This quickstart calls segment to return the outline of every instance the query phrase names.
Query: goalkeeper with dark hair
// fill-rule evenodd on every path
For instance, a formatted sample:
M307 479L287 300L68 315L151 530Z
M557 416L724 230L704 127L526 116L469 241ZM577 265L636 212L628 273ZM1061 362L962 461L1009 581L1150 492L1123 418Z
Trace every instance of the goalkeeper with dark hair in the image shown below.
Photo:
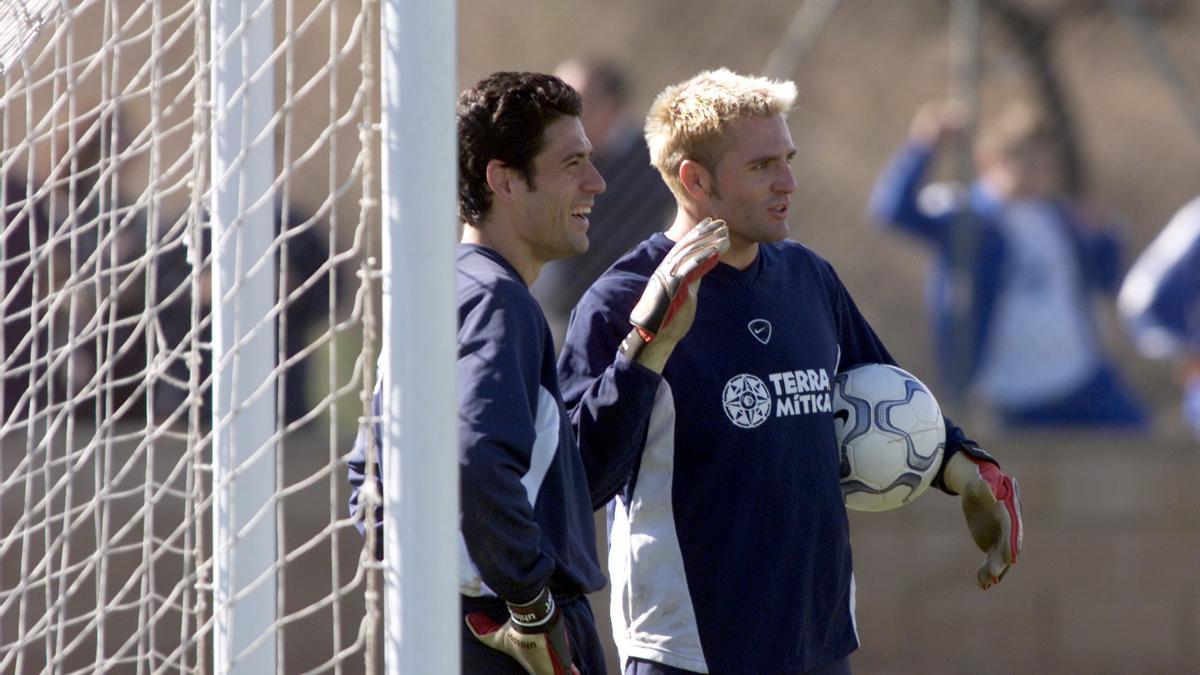
M727 245L727 231L722 222L707 222L679 241L645 289L637 313L637 349L617 356L569 416L559 393L553 344L546 318L528 289L546 262L583 252L588 246L588 212L606 184L590 160L591 147L581 125L578 93L553 76L530 73L495 73L464 92L458 101L459 205L464 232L457 253L459 442L461 477L461 529L460 588L464 616L462 649L464 673L600 674L606 669L587 594L605 584L595 549L593 511L617 493L641 446L628 430L645 427L667 358L693 321L696 285ZM361 432L350 462L353 512L358 513L368 450L367 434ZM376 528L384 515L376 509Z

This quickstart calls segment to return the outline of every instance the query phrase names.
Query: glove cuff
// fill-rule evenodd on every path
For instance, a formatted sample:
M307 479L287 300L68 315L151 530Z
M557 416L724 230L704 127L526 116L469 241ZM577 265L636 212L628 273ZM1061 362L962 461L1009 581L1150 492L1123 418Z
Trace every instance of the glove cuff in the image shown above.
M986 463L999 467L999 462L986 451L968 442L960 444L959 451L964 454L975 463L979 465Z
M556 616L556 608L553 597L549 589L544 587L536 597L530 602L521 604L506 602L509 611L512 623L519 631L528 633L545 632Z
M641 327L635 325L621 342L619 351L632 361L637 361L639 356L648 344L652 341L654 336L648 333Z

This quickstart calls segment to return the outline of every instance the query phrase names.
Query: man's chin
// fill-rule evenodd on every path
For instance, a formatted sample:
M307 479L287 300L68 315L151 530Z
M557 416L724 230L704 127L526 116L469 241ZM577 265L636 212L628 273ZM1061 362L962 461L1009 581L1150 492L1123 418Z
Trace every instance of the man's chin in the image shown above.
M768 228L764 228L764 236L760 243L776 243L784 240L788 238L790 234L790 229L785 220L784 222L774 223Z
M568 258L583 254L589 249L590 245L588 238L584 235L581 239L569 241L560 252L559 258Z

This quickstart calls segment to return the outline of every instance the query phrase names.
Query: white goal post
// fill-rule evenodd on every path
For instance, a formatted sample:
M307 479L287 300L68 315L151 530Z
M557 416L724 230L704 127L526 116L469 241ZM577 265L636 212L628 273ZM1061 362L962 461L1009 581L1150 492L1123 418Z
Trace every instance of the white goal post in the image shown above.
M457 672L457 476L453 388L454 90L454 3L389 0L83 0L67 2L15 1L0 9L0 469L0 672ZM347 457L359 429L373 430L383 421L388 508L386 563L373 559L348 508ZM385 419L372 418L371 396L380 352L384 352Z
M441 74L456 72L454 3L384 0L382 24L382 148L383 184L390 187L383 196L384 316L384 369L383 390L386 510L392 516L385 519L386 637L389 672L458 674L461 630L458 607L458 498L457 401L455 394L456 317L454 311L454 247L456 231L456 173L455 79Z

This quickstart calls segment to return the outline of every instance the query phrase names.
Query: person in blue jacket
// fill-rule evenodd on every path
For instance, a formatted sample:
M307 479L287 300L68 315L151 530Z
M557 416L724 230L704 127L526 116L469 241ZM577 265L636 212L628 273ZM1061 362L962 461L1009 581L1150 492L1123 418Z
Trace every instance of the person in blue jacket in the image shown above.
M1120 248L1112 229L1096 224L1054 194L1053 126L1030 107L1011 105L982 130L976 155L979 177L964 195L945 185L923 186L940 150L962 129L961 108L949 102L927 104L916 113L909 138L876 180L870 203L872 218L920 240L934 251L937 260L927 299L934 318L938 358L946 382L977 397L1009 427L1070 426L1144 427L1148 419L1143 405L1127 387L1105 353L1097 329L1093 303L1099 293L1114 294L1121 279Z
M1173 358L1177 360L1183 389L1183 419L1193 434L1200 438L1200 197L1196 197L1177 212L1146 250L1134 263L1122 286L1117 304L1141 352L1151 358Z
M645 426L667 357L692 321L698 278L712 266L728 241L725 225L711 221L679 244L657 275L663 283L643 285L644 306L651 309L641 327L658 337L637 355L617 355L571 414L563 407L556 374L555 355L548 323L528 288L547 262L587 250L589 211L606 184L591 161L591 147L581 124L579 95L555 76L504 72L492 75L463 92L458 101L459 209L464 229L456 261L461 532L460 574L463 672L470 674L603 674L604 658L586 595L605 585L596 553L593 511L613 496L638 449L627 430ZM370 493L382 495L380 431L364 426L350 456L351 512L375 530L376 556L382 558L382 506L363 491L369 474L375 479ZM377 390L374 415L382 413Z
M652 159L676 198L676 217L667 232L654 234L616 262L583 296L570 322L558 366L567 409L587 406L587 397L614 362L614 353L638 353L645 336L628 328L642 315L639 295L671 250L709 216L727 221L731 245L706 277L690 331L680 340L664 369L647 423L627 431L642 447L610 509L611 613L617 645L627 675L694 673L751 674L846 673L849 654L858 647L848 520L839 484L839 451L830 401L835 374L865 363L894 363L828 262L788 237L794 179L789 164L796 153L785 119L797 93L792 83L739 75L720 68L661 91L650 110L645 131ZM976 579L984 589L996 583L1017 560L1022 535L1016 484L957 427L947 421L946 458L935 485L960 495L976 543L988 553Z

